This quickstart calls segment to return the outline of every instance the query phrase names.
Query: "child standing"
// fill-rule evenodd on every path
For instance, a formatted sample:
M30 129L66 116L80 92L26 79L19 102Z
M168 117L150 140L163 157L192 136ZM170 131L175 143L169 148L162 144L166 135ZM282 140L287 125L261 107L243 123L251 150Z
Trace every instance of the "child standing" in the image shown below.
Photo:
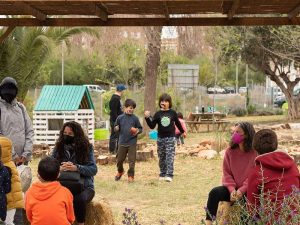
M46 157L40 161L38 165L38 178L40 181L33 184L28 190L26 194L25 203L26 214L28 219L31 224L38 225L69 225L73 223L75 219L73 207L73 197L71 193L68 189L64 187L57 181L56 181L59 175L60 167L58 160L50 157Z
M175 124L183 135L185 136L186 134L182 127L177 115L175 111L171 109L172 107L172 100L170 95L163 93L159 98L159 104L160 110L156 112L152 118L149 111L145 111L145 118L148 125L151 129L155 129L156 123L158 126L158 134L157 145L158 149L159 165L160 171L159 180L163 180L169 182L173 180L174 163L175 149Z
M300 188L300 178L299 171L293 159L284 151L277 150L278 145L277 136L275 132L269 129L265 129L258 131L254 137L253 143L253 147L259 155L255 160L255 166L250 173L248 181L247 198L249 203L254 207L260 207L260 202L261 198L260 193L262 193L264 198L269 198L269 200L275 203L280 207L284 198L293 192L293 186ZM268 197L268 193L271 193Z
M21 185L21 181L18 173L17 168L12 158L14 154L11 140L5 137L0 135L0 146L2 151L1 160L4 165L5 166L9 168L11 172L11 190L10 192L6 194L7 200L7 213L5 223L7 225L14 225L14 219L15 213L17 208L20 209L24 207L23 196Z
M131 99L126 99L125 104L124 114L117 117L114 127L114 131L119 132L119 144L117 156L117 168L118 172L114 180L119 181L124 173L123 164L125 160L128 154L129 168L127 173L128 175L128 182L134 182L134 177L136 156L137 140L137 135L142 132L142 127L140 123L138 118L133 114L136 107L136 103Z
M177 127L176 125L175 128L175 133L177 144L178 145L183 145L184 143L184 138L181 134L178 128ZM183 114L180 112L178 112L177 115L181 125L185 133L187 133L187 130L185 122L183 118Z
M7 201L6 194L10 192L11 190L11 179L10 172L7 167L5 167L1 159L2 154L2 150L0 146L0 221L5 221L7 213Z
M248 175L250 171L254 166L254 160L257 154L252 148L252 141L255 134L255 131L251 123L246 122L242 122L235 125L229 148L225 152L223 163L223 167L222 186L219 186L212 189L209 194L207 204L206 221L206 225L210 225L217 212L219 202L221 201L234 202L241 199L247 190L248 179Z

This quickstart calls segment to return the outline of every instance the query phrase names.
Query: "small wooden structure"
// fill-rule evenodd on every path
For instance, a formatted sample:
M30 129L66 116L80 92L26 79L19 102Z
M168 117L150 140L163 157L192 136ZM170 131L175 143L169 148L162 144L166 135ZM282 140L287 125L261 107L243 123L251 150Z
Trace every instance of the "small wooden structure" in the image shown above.
M44 143L53 146L59 135L59 132L65 122L70 121L75 121L81 124L91 143L94 143L94 106L89 92L86 86L67 85L63 86L53 85L45 85L43 88L33 112L33 126L35 135L34 140L35 145Z
M207 132L211 131L210 130L210 126L212 126L214 130L218 130L225 131L230 122L223 119L227 116L223 113L218 113L214 112L216 113L190 113L186 121L185 120L189 132L194 133L200 132L201 131L201 127L202 125L207 126Z

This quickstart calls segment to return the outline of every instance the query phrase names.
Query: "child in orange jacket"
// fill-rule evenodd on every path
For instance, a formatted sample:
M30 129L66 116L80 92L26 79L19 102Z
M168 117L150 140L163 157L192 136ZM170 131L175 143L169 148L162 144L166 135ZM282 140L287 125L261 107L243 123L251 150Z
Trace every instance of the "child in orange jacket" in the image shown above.
M40 181L33 184L29 189L26 194L25 199L25 204L26 214L29 221L31 225L69 225L73 223L75 219L73 207L73 197L71 193L68 189L64 187L56 180L59 175L60 165L58 161L54 158L46 157L39 162L38 169L38 177Z

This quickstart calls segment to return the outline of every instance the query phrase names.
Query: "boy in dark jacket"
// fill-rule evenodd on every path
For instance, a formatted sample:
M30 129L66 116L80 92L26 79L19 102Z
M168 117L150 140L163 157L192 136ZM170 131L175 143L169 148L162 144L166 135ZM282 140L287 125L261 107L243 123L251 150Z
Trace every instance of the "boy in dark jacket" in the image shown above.
M128 153L129 168L128 172L128 182L134 182L134 171L136 158L137 136L139 134L142 132L142 127L140 123L138 118L133 113L136 107L136 103L130 99L125 100L125 112L117 118L114 129L117 132L119 132L119 145L117 157L117 166L118 172L115 178L116 181L120 180L124 172L123 164L126 158Z

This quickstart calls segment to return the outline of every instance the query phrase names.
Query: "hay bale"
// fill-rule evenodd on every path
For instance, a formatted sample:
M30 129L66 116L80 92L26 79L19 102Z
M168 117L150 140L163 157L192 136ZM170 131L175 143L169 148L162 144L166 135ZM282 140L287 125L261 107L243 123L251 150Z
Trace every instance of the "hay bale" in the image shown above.
M95 200L88 204L87 207L86 220L85 225L112 225L116 224L114 222L112 211L110 206L108 202L104 199L99 199L101 200Z
M237 221L236 221L240 214L241 210L240 206L236 204L235 204L231 206L231 204L230 202L222 201L220 202L219 202L217 214L217 219L218 223L216 223L221 225L226 224L238 224Z

